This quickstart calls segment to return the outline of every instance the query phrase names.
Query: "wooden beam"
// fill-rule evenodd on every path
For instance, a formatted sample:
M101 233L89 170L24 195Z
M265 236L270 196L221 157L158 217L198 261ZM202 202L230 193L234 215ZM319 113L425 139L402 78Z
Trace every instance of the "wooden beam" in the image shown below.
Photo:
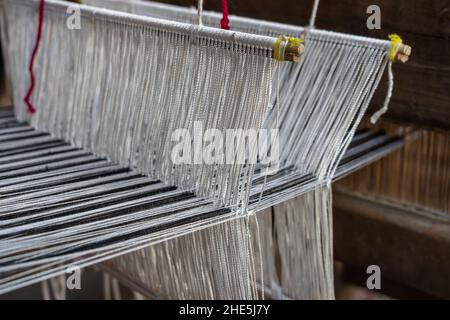
M450 0L339 0L321 0L316 21L316 27L318 28L384 39L391 33L397 33L401 35L406 43L412 46L413 52L407 64L396 63L394 67L395 81L394 93L388 113L383 117L398 121L412 123L419 125L450 130ZM294 0L248 0L244 1L230 1L230 14L234 14L298 25L307 25L312 6L313 0L298 1ZM381 30L370 30L366 27L367 11L368 5L378 5L381 10ZM383 102L386 92L385 79L374 97L370 113L380 108ZM220 11L220 1L205 0L205 9ZM197 2L193 0L162 0L168 3L193 6Z
M354 269L364 272L369 265L378 265L381 269L382 276L436 297L450 299L450 223L415 212L411 210L380 203L337 191L333 193L334 217L334 248L335 258Z
M380 293L390 298L404 300L435 300L438 298L429 294L428 294L399 282L394 279L390 279L383 276L383 273L381 276L381 281L382 285L381 290L375 290L376 293ZM364 269L360 267L355 267L347 265L342 265L341 281L345 283L350 283L366 289L366 283L368 275Z

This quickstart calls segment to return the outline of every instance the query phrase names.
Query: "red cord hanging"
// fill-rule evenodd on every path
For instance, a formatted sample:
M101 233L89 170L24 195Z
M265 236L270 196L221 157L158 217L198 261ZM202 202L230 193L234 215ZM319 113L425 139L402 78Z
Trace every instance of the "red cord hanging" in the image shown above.
M38 29L34 47L32 53L28 69L30 76L30 85L24 100L27 106L30 113L35 113L36 110L32 103L31 99L32 95L35 85L35 78L33 70L34 63L36 58L39 46L42 36L43 22L44 18L44 14L45 0L40 0L39 6L38 19Z
M221 0L222 8L222 18L220 22L222 30L223 29L229 30L230 29L229 25L228 10L228 0Z

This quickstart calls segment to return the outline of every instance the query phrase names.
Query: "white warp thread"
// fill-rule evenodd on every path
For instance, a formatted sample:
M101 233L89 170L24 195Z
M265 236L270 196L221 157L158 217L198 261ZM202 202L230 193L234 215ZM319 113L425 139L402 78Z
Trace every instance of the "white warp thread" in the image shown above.
M309 28L313 29L314 27L315 29L315 23L317 15L319 5L320 1L321 0L314 0L312 12L310 18L309 24Z
M198 5L197 3L198 9L198 25L201 26L203 25L202 21L203 9L203 0L198 0Z
M236 208L246 208L254 165L239 162L215 164L193 161L192 157L184 165L174 165L172 161L173 134L178 129L186 129L193 135L196 122L202 122L204 131L214 129L222 131L237 128L245 130L260 128L267 109L274 61L270 59L272 39L252 36L214 29L189 28L181 24L141 18L109 11L89 9L96 14L82 16L82 30L70 30L66 28L65 6L55 1L47 0L43 35L35 70L37 86L33 96L33 101L38 111L30 117L22 101L28 85L26 69L36 24L34 17L37 1L8 1L4 3L5 9L4 20L9 32L6 47L14 90L14 104L19 120L30 120L35 127L124 166L181 188L195 191L198 196L212 198L220 205L228 205ZM245 144L241 137L237 144Z
M392 62L390 61L388 65L388 89L386 97L383 104L382 108L381 108L371 116L370 121L372 124L376 124L376 123L382 115L383 115L388 111L388 107L392 96L394 83L394 77L392 69Z

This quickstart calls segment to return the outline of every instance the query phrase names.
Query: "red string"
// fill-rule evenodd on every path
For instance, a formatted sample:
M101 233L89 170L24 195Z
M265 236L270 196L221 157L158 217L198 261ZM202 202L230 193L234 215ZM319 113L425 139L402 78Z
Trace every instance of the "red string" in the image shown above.
M40 0L39 9L38 16L39 14L38 21L38 30L33 51L30 60L28 69L30 76L31 83L27 93L24 99L30 113L35 113L36 110L32 103L31 98L35 85L35 78L33 70L34 63L42 36L43 22L44 18L44 14L45 0Z
M228 13L228 0L223 0L221 1L222 7L222 18L220 22L222 30L223 29L230 30L229 24Z

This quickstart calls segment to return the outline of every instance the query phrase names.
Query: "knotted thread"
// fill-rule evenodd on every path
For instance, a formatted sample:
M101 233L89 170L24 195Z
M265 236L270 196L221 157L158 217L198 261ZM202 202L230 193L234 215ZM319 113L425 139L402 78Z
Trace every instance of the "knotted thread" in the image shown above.
M400 45L403 44L403 41L401 37L397 34L391 34L388 36L391 41L391 48L389 52L389 60L392 62L394 62L396 58L397 54L399 50Z
M285 50L288 45L291 46L297 46L304 42L304 38L300 38L290 37L281 36L276 39L276 40L274 44L274 51L273 58L277 61L284 61L284 56Z
M377 122L381 116L385 114L388 110L388 106L390 102L392 96L394 81L394 77L392 68L392 64L395 60L400 46L403 42L402 38L397 34L391 34L388 36L391 41L391 46L390 50L388 54L389 59L388 70L388 89L386 97L382 107L376 112L371 116L370 121L373 125Z
M314 29L315 27L315 23L317 15L318 8L320 1L321 0L315 0L313 4L312 12L311 13L310 20L309 24L308 29Z

